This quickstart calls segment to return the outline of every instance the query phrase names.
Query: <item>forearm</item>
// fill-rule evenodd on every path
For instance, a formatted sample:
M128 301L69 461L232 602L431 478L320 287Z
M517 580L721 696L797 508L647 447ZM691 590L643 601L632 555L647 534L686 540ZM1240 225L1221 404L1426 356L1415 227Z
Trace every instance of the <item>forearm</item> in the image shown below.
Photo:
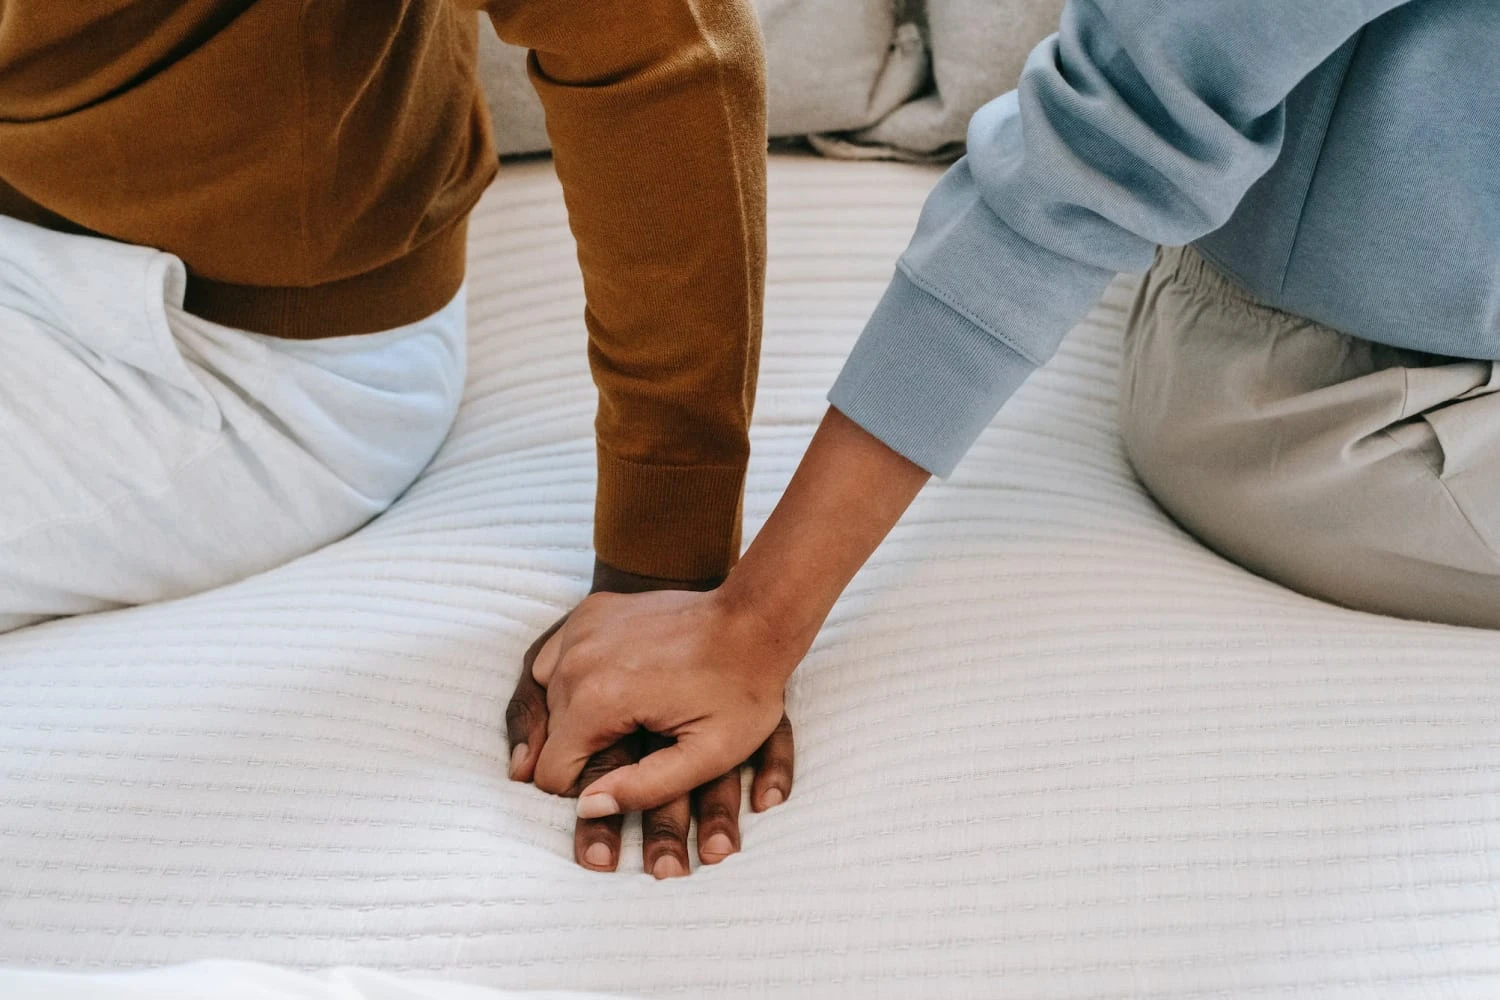
M831 391L830 400L904 455L945 477L1033 369L1047 362L1117 272L1145 270L1157 245L1177 246L1195 241L1224 225L1247 192L1281 155L1286 96L1367 22L1408 0L1202 0L1172 4L1096 0L1066 4L1058 33L1036 46L1015 91L993 100L974 115L967 130L966 155L934 186L895 277Z
M799 649L807 648L841 593L903 514L930 476L926 471L895 452L836 410L830 407L783 496L757 537L721 588L727 601L764 619L781 640Z
M758 28L748 0L495 0L486 5L502 38L532 48L531 79L542 99L584 277L590 362L599 389L596 551L605 562L633 573L672 579L720 577L738 555L740 506L758 361L764 269L765 95Z

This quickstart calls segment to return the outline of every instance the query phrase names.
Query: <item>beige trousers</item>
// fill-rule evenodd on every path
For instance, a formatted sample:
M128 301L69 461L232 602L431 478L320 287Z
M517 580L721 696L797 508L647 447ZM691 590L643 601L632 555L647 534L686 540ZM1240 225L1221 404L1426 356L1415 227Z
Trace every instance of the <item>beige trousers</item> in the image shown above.
M1127 453L1141 480L1167 512L1208 546L1252 571L1298 591L1346 606L1401 617L1493 628L1500 627L1500 378L1493 362L1454 359L1371 343L1263 305L1235 286L1192 249L1163 250L1143 283L1129 320L1121 383L1121 427Z

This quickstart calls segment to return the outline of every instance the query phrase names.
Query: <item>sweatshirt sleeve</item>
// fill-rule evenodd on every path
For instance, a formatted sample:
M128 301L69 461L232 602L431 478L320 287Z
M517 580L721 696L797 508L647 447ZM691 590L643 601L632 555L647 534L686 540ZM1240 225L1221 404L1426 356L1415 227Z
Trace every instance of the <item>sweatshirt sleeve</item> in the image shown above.
M1145 270L1157 245L1185 245L1223 226L1250 186L1273 165L1281 149L1285 100L1295 86L1370 21L1406 0L1068 0L1058 33L1040 43L1028 59L1016 90L983 107L970 121L967 154L944 175L925 203L915 235L828 398L835 407L901 454L937 475L947 476L1011 393L1054 353L1064 334L1092 307L1115 272Z
M585 283L589 361L598 390L595 549L600 560L636 575L685 580L721 576L738 556L749 425L758 369L765 262L765 87L760 34L749 0L493 0L483 5L502 40L530 48L529 75L541 98Z

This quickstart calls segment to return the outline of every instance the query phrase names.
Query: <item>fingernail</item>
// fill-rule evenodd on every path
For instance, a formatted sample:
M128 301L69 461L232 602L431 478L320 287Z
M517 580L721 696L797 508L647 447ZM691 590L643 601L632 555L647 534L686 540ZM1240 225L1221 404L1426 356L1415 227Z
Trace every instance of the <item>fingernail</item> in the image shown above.
M779 788L773 787L766 790L761 797L762 805L762 809L768 809L780 804L784 801L785 797L783 792Z
M660 857L653 867L652 873L655 878L662 879L680 877L687 874L681 863L675 856L668 854Z
M596 793L582 796L578 801L576 809L578 818L593 819L614 815L620 812L619 805L613 797L605 793Z
M511 778L515 780L518 776L522 765L529 753L529 745L525 743L519 743L513 749L510 757L509 772Z
M734 852L733 843L727 835L721 832L711 835L700 849L700 858L714 861L718 861Z
M612 852L608 846L600 841L590 845L586 850L584 856L585 862L592 866L600 868L607 868L612 866L613 860Z

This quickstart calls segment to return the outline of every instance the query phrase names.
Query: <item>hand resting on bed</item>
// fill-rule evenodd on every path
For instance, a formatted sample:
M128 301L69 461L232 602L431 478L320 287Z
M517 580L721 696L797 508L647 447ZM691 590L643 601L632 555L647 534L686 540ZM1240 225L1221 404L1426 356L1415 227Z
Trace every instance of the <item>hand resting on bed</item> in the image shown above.
M661 807L642 812L644 869L658 878L686 875L690 870L687 842L691 820L697 820L697 847L700 863L714 864L740 849L741 767L734 766L696 788L690 795L680 795ZM533 677L532 666L544 643L568 621L566 614L534 642L524 657L521 675L507 710L507 728L511 754L510 775L513 780L531 781L550 724L546 691ZM751 808L759 813L785 801L792 789L794 745L791 723L785 716L747 763L752 769ZM617 813L604 817L579 819L575 825L574 858L581 866L598 871L613 871L620 861L623 815ZM644 756L667 745L664 738L639 730L623 736L589 757L574 784L563 793L573 795L612 771L634 764ZM638 577L597 562L592 592L637 593L664 586L690 587L695 585Z

